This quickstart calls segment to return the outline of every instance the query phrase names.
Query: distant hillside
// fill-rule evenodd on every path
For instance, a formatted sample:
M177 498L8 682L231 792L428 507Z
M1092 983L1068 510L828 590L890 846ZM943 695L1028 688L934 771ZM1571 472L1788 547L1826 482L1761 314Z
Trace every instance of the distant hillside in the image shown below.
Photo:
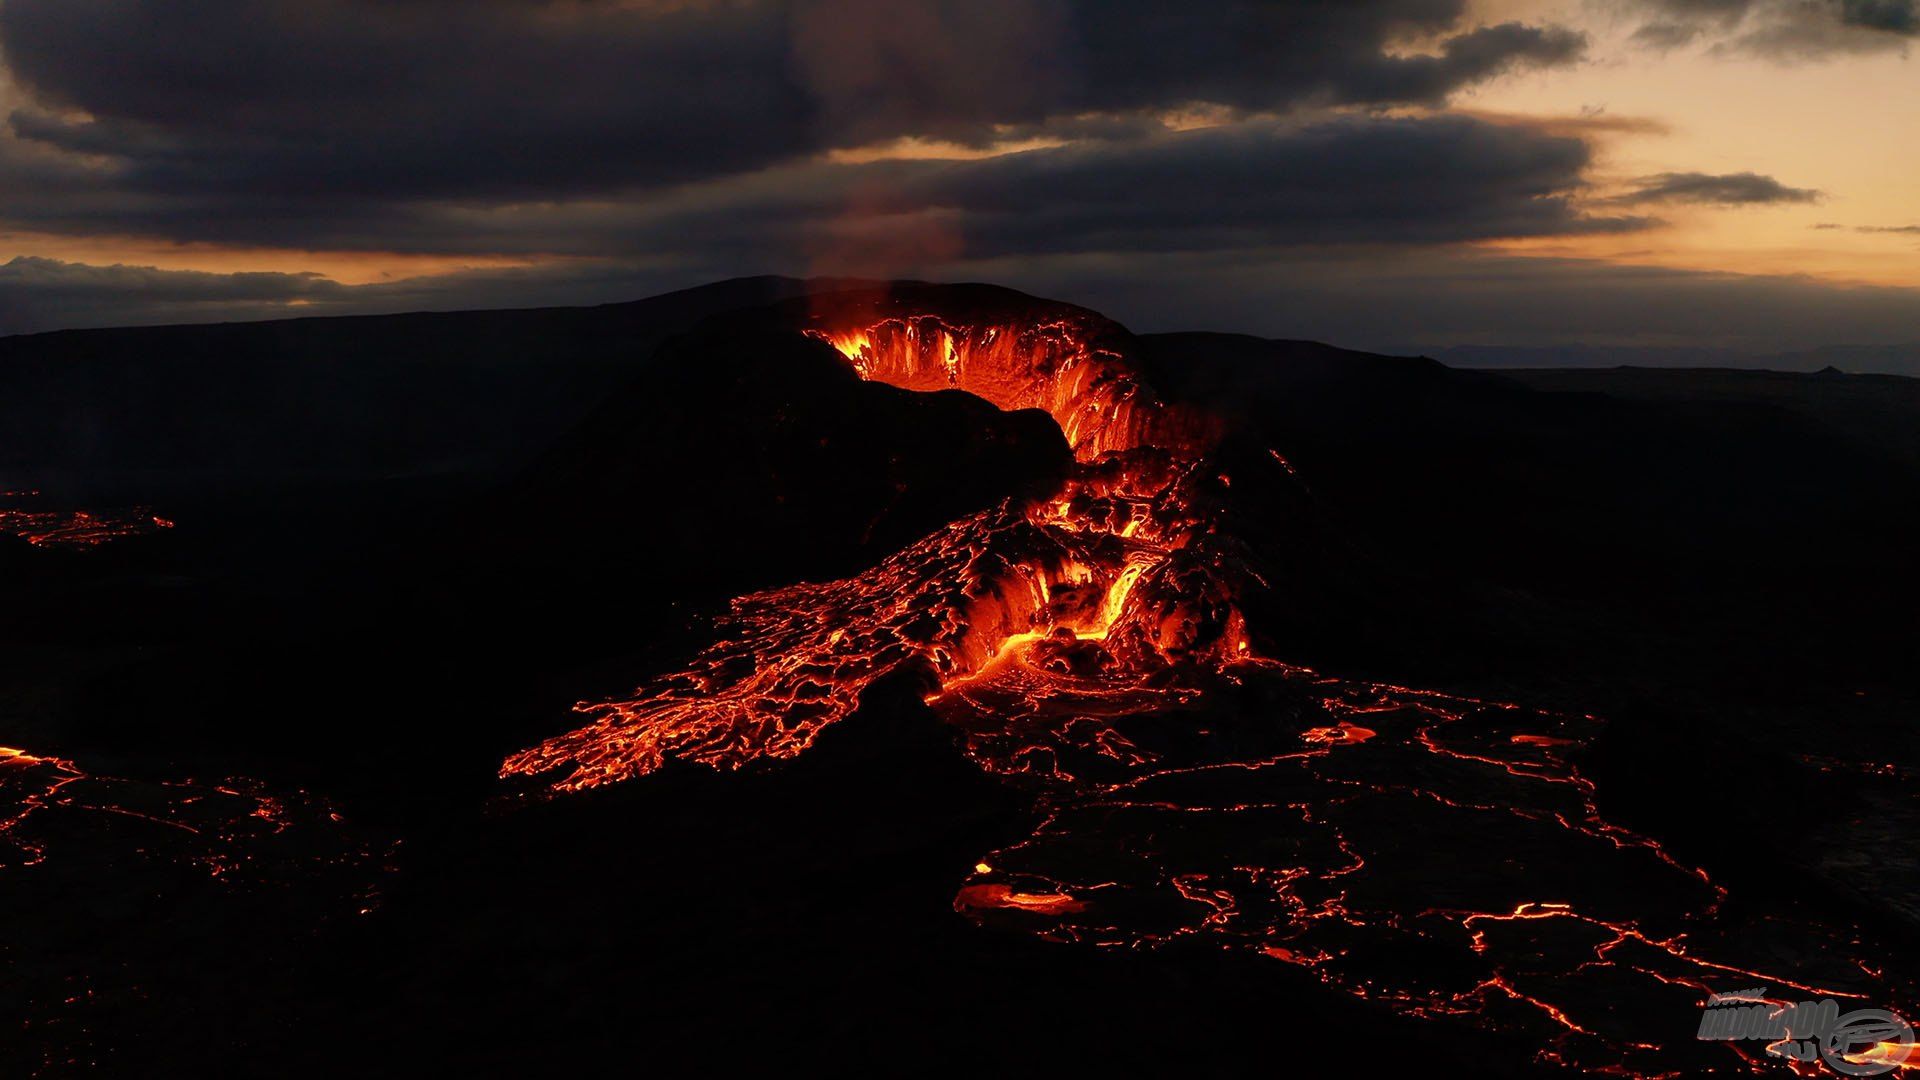
M299 319L268 322L72 331L0 338L0 487L41 487L158 497L215 484L242 487L257 482L348 482L453 472L485 475L523 463L576 423L668 338L719 312L767 304L832 284L764 276L729 281L623 304L588 307Z
M1920 377L1920 343L1893 345L1837 345L1808 350L1769 353L1697 347L1623 347L1576 345L1556 346L1501 346L1467 345L1439 348L1411 348L1401 351L1431 356L1452 367L1499 369L1530 368L1606 368L1619 367L1670 368L1730 368L1812 373L1830 367L1849 373L1870 373Z
M1597 370L1508 370L1502 375L1540 391L1601 393L1620 399L1669 402L1704 399L1777 408L1817 422L1832 437L1866 444L1891 453L1920 469L1920 379L1874 374L1846 374L1836 371L1805 373L1754 370L1617 368Z

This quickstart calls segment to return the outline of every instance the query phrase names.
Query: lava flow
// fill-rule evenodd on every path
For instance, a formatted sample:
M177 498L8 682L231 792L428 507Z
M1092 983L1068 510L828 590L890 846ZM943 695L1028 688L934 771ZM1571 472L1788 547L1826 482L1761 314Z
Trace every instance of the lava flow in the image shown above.
M1145 688L1151 673L1224 663L1247 651L1243 620L1233 604L1235 567L1199 506L1208 474L1198 447L1172 441L1171 433L1203 428L1161 403L1118 353L1092 344L1108 330L1090 315L1070 315L1030 326L967 326L932 316L887 316L808 330L839 349L863 377L912 389L964 389L1006 409L1042 407L1059 422L1081 464L1061 491L1027 506L1004 505L955 522L852 579L772 590L734 600L722 639L685 669L647 684L626 700L577 706L593 723L508 758L501 774L546 777L557 790L577 790L652 772L670 756L725 768L799 754L822 728L852 713L862 692L879 677L912 665L930 675L946 693L1009 669L1035 672L1101 670L1115 683L1100 693L1120 699L1139 692L1156 701L1174 691Z
M1762 1046L1695 1041L1692 1029L1711 991L1766 983L1790 999L1831 996L1863 1009L1920 1003L1915 986L1884 975L1855 930L1800 912L1753 913L1729 902L1726 890L1649 839L1602 818L1592 781L1573 764L1601 723L1411 689L1337 680L1255 655L1239 600L1261 582L1246 546L1223 527L1227 485L1210 462L1214 426L1160 400L1129 356L1124 331L1072 308L1024 321L985 321L868 297L811 320L804 332L835 347L862 377L912 390L967 390L1005 409L1042 408L1061 425L1078 465L1053 495L958 520L851 579L781 588L733 600L719 639L685 668L649 682L622 700L578 705L588 724L509 757L500 771L568 792L645 775L675 758L725 769L801 754L823 728L849 715L876 678L908 668L927 676L928 702L980 767L1037 789L1045 819L1029 839L986 857L959 889L955 909L979 922L1104 947L1225 947L1274 958L1338 989L1410 1015L1456 1019L1523 1038L1543 1063L1639 1075L1771 1067Z
M145 508L104 511L74 510L53 510L32 507L41 495L35 491L0 491L0 534L13 535L37 547L55 549L89 549L120 539L148 534L175 527L173 522L155 515Z
M210 784L187 781L142 781L91 774L70 760L0 746L0 871L42 865L67 838L85 836L91 844L103 836L103 829L76 825L80 820L111 821L142 854L200 868L211 878L231 876L256 859L258 841L296 831L335 833L341 820L330 808L302 794L273 797L245 779ZM307 842L302 848L316 851L337 845Z
M0 747L0 927L0 973L20 1014L9 1019L32 1032L33 1069L71 1070L117 1052L110 1032L167 971L193 971L205 951L268 947L248 937L258 927L284 924L295 932L374 906L379 853L352 831L330 805L303 793L271 794L252 781L154 781L97 774L68 759ZM112 964L95 963L103 941L110 941Z

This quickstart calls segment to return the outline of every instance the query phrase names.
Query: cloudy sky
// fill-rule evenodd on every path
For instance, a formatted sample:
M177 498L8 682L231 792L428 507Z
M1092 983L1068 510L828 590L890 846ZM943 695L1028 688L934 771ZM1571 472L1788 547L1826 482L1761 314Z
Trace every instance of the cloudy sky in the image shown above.
M1577 343L1788 348L1920 341L1920 69L1909 55L1920 31L1917 0L0 0L0 333L128 323L621 300L743 273L847 274L997 281L1097 306L1141 329L1226 328L1360 346Z

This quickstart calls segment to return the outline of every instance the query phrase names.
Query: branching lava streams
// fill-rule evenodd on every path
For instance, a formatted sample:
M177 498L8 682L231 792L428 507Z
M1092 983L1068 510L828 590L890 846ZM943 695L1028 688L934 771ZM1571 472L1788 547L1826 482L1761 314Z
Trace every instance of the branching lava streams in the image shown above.
M11 1018L33 1032L37 1068L68 1070L115 1053L112 1027L156 970L182 965L194 949L254 947L241 928L283 924L298 935L331 918L369 912L375 904L380 854L351 830L329 805L302 793L270 794L251 781L152 781L97 775L66 759L0 747L0 926L0 977L20 984L24 1015ZM101 933L115 934L114 964L99 968L91 962Z
M965 389L1005 409L1042 408L1060 424L1079 464L1055 495L958 520L852 579L782 588L734 600L717 640L684 669L646 683L625 699L577 706L589 723L508 758L500 772L567 792L646 775L673 758L729 769L801 754L823 728L851 714L876 678L905 669L925 675L928 702L981 768L1036 790L1045 819L1029 839L982 859L954 904L976 922L1102 947L1231 947L1274 958L1340 990L1415 1016L1460 1019L1525 1039L1547 1064L1638 1075L1778 1067L1760 1050L1691 1038L1706 995L1737 983L1898 1009L1920 1002L1914 987L1881 975L1855 930L1798 913L1755 913L1651 839L1606 821L1576 760L1601 723L1400 687L1337 680L1256 656L1238 600L1260 582L1254 558L1221 525L1228 484L1210 464L1214 426L1161 402L1128 356L1124 331L1072 313L992 324L869 298L813 317L804 332L833 345L864 378L914 390ZM1281 480L1297 483L1289 463L1274 455Z
M1642 1075L1779 1065L1729 1054L1725 1044L1697 1042L1683 1028L1713 990L1764 982L1798 998L1836 997L1851 1008L1912 1005L1916 989L1866 969L1857 931L1810 917L1764 916L1738 908L1703 872L1678 862L1652 840L1604 821L1572 757L1600 728L1599 722L1397 688L1344 682L1264 661L1245 661L1223 672L1202 734L1166 714L1128 716L1107 737L1124 739L1132 753L1121 761L1061 725L1050 742L1025 752L1055 754L1101 780L1055 787L1047 817L1030 839L981 860L955 907L982 924L1023 928L1050 939L1113 947L1161 947L1201 939L1274 957L1341 989L1416 1016L1465 1018L1537 1044L1542 1062ZM1009 895L1059 898L1043 909L1000 901Z
M142 851L203 868L210 878L230 877L256 859L255 845L265 839L303 830L316 835L339 832L340 817L325 805L300 794L274 797L245 779L215 783L138 781L90 774L71 761L0 746L0 871L43 865L67 836L99 837L103 829L78 825L89 820L97 827L103 814ZM305 846L320 850L337 845L316 842Z
M37 491L0 491L0 534L16 536L37 547L56 549L90 549L118 539L149 534L174 527L173 522L155 515L145 508L106 511L54 510L34 507L41 499Z
M1147 674L1230 656L1246 648L1243 623L1232 603L1231 562L1203 513L1205 472L1195 447L1146 445L1145 437L1182 427L1117 354L1086 343L1100 332L1091 319L1065 318L1031 327L970 327L930 316L892 317L851 328L816 328L809 332L834 344L863 376L912 389L965 388L1004 408L1044 407L1061 425L1082 464L1063 490L1030 506L1005 505L953 523L853 579L772 590L735 600L719 640L687 668L642 687L628 700L577 706L593 723L508 758L502 776L549 776L557 790L576 790L654 772L669 755L726 769L803 752L821 728L851 714L865 688L886 674L912 666L948 690L1035 655L1061 670L1106 665L1117 682L1145 691Z

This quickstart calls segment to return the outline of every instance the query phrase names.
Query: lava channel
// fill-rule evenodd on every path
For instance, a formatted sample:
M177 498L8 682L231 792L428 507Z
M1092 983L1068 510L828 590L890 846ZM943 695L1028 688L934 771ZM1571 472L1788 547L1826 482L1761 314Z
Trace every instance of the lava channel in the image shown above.
M1407 688L1334 679L1256 655L1238 601L1259 579L1222 526L1209 423L1161 402L1127 354L1124 335L1089 314L1067 312L1023 322L989 323L865 300L812 318L805 332L834 346L863 378L913 390L965 389L1004 409L1043 408L1061 425L1078 464L1059 492L960 519L851 579L776 589L733 600L713 646L621 699L576 705L586 724L507 758L500 773L570 792L646 775L675 758L725 770L799 755L879 677L909 667L929 676L929 702L981 768L1037 789L1046 816L1028 840L985 856L958 890L954 908L977 923L1102 947L1233 949L1271 958L1338 990L1410 1015L1475 1024L1536 1046L1541 1063L1633 1075L1778 1068L1761 1047L1694 1040L1700 1010L1711 991L1765 984L1777 992L1901 1010L1920 996L1855 929L1804 911L1753 912L1653 840L1602 818L1592 782L1574 764L1601 722Z

